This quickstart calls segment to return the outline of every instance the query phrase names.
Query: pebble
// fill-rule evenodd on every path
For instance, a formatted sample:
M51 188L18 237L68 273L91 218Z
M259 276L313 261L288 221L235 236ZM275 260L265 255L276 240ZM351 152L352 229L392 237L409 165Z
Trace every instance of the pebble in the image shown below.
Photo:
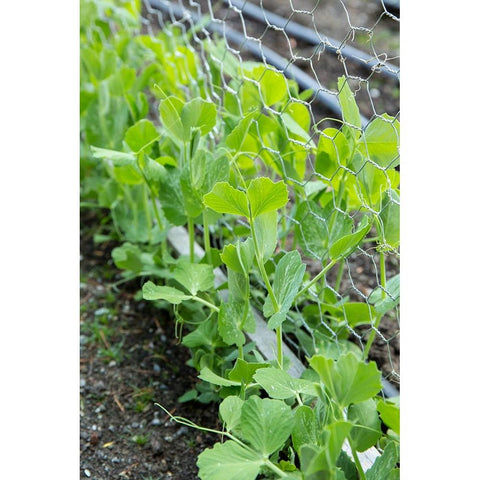
M104 315L109 313L109 309L105 307L102 307L96 310L95 309L94 315L97 316Z
M102 404L96 408L94 412L98 414L99 413L103 412L107 409L106 408L104 404Z
M84 473L86 477L90 477L91 476L91 472L87 469L86 470L85 468Z
M156 373L160 373L161 369L161 367L156 363L154 363L153 366L153 371Z
M150 423L151 426L157 426L161 425L162 422L161 421L159 418L154 418Z

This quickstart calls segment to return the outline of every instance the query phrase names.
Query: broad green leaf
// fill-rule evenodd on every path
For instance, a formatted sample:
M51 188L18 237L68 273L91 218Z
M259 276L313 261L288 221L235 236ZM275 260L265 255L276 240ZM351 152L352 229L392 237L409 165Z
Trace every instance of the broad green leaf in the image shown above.
M173 137L182 142L189 140L189 136L187 137L185 133L181 118L181 114L184 103L181 99L173 96L162 99L159 107L160 117L164 127Z
M371 222L365 215L354 233L345 236L339 239L333 243L329 250L329 255L332 260L338 260L346 257L354 251L364 238L371 229Z
M346 78L343 76L338 79L338 98L342 111L343 121L348 124L347 131L353 139L358 139L361 133L362 122L359 110L355 100L355 97L349 86Z
M203 367L200 372L201 373L197 376L201 379L212 384L220 386L240 386L241 382L229 380L216 374L207 367Z
M137 273L141 272L143 268L143 263L141 257L142 252L139 246L128 243L124 243L121 247L117 247L112 250L112 257L117 268L128 270L132 272Z
M225 140L227 147L235 152L240 152L245 151L244 145L249 134L249 130L253 120L255 116L258 116L258 112L251 112L242 119L228 135ZM249 150L247 147L247 151Z
M356 358L352 352L339 357L337 361L320 355L316 355L309 360L311 366L319 375L321 380L334 398L342 407L346 407L351 404L363 402L377 394L382 389L381 378L381 373L377 368L374 362L370 362L366 364Z
M221 402L219 406L219 413L221 418L225 424L227 432L231 432L240 426L241 426L241 411L244 401L237 396L233 395L230 395Z
M288 201L288 193L286 185L283 181L275 183L268 178L264 177L260 177L253 180L248 187L247 192L247 196L250 206L252 218L255 218L264 213L274 211L286 205Z
M375 118L367 125L360 143L360 150L364 155L372 160L378 165L383 168L393 168L399 164L399 147L400 123L393 117L385 114Z
M394 443L390 442L385 448L381 456L376 459L373 465L370 469L366 471L366 480L390 480L390 476L396 465L398 461L398 454L397 449Z
M285 112L280 115L280 117L288 131L293 134L301 138L304 142L309 142L311 138L309 133L302 128L296 121L292 116Z
M191 129L199 129L202 136L207 134L212 130L216 123L217 112L215 104L202 99L203 98L195 98L184 105L181 114L181 121L185 130L185 136L190 138L191 133Z
M287 81L284 75L262 65L254 68L250 75L252 78L260 83L260 90L262 98L262 103L265 105L270 106L283 100L287 94Z
M226 182L219 182L213 187L212 191L204 195L203 199L206 206L219 213L226 213L244 216L248 218L249 216L249 212L246 193L236 189Z
M366 303L362 302L348 302L339 307L341 314L345 317L350 327L354 328L359 325L371 325L376 313L375 309L370 305Z
M264 369L270 365L266 363L258 363L248 362L242 359L238 358L235 363L234 368L229 372L228 376L230 380L241 382L247 384L251 383L255 373L260 369Z
M146 119L142 119L127 130L125 134L125 141L133 152L137 153L149 146L160 137L154 124L150 121Z
M295 425L292 432L292 442L296 451L299 452L302 445L310 444L313 445L318 445L320 430L320 426L313 410L309 406L301 405L295 411Z
M229 244L225 246L220 256L222 260L228 268L238 273L248 274L253 264L255 253L254 246L252 238L249 238L243 242L238 241L234 244Z
M273 254L277 245L277 211L271 211L258 216L254 220L254 226L257 238L257 242L260 250L260 256L263 263L267 262Z
M162 208L167 219L174 225L181 226L187 224L187 216L184 207L184 201L180 181L181 172L177 169L169 169L167 174L159 180L159 187L158 194Z
M116 180L120 183L127 185L139 185L144 183L143 177L136 166L133 163L128 165L118 166L114 167L114 175Z
M110 160L114 166L123 166L133 164L137 158L132 153L128 153L112 150L91 146L92 153L94 158L105 160Z
M244 345L246 340L243 331L255 331L255 321L248 302L229 302L221 304L218 316L218 330L224 342L228 345L232 345L234 344L240 347Z
M179 290L175 288L167 286L156 286L153 282L149 281L144 284L142 289L143 293L143 298L146 300L165 300L173 304L178 304L185 300L192 298Z
M395 397L385 400L381 399L377 401L377 409L384 424L396 433L400 435L400 414L399 397Z
M196 295L200 291L206 291L214 288L214 275L212 265L183 262L179 262L176 267L173 274L173 278L189 291L192 295Z
M350 437L352 442L352 447L357 451L362 452L373 446L382 435L381 424L377 411L376 402L371 398L367 400L353 405L348 408L348 412L347 417L354 425L350 433Z
M261 399L257 396L251 396L243 405L241 414L242 436L256 450L263 456L268 456L283 446L290 435L294 425L294 420L291 408L282 401L269 399Z
M216 339L219 339L217 329L217 323L216 319L212 316L209 320L202 322L197 328L187 335L182 339L182 344L190 348L206 347L210 350L220 342Z
M264 462L260 454L249 449L247 450L232 440L228 440L224 443L216 443L212 449L204 450L199 456L197 462L199 470L198 474L201 480L255 480L257 477Z
M247 283L249 282L248 278L243 274L238 273L232 270L227 267L228 283L229 296L228 297L230 302L242 302L249 301L248 292L249 287Z
M368 303L373 304L378 314L382 315L384 314L398 305L400 300L400 274L398 274L386 281L385 291L379 287L374 290L370 295L368 299Z
M298 207L295 216L297 223L295 223L295 236L300 245L304 254L312 257L316 256L322 258L328 250L328 232L327 223L324 217L324 213L321 207L317 204L313 202L302 202Z
M335 175L340 166L347 166L351 153L350 147L348 141L342 131L332 128L327 128L322 132L317 147L317 152L315 164L315 171L328 179L339 178L339 176Z
M391 249L398 247L400 240L400 204L399 206L400 199L398 193L391 189L390 195L385 194L383 198L384 205L385 205L379 215L381 227L381 231L380 233L383 241L387 248ZM384 244L380 247L384 248Z
M320 472L331 472L336 470L336 464L344 442L352 427L351 423L343 421L337 421L326 426L321 433L319 441L320 445L305 444L300 447L299 453L302 470L306 475L311 475ZM326 476L323 478L337 478L330 476Z
M262 368L255 373L254 378L266 391L270 398L279 399L287 399L301 393L312 395L316 395L316 390L313 382L306 380L292 377L286 372L277 368Z
M279 307L279 312L275 312L273 306L272 299L269 293L264 305L263 312L266 317L272 317L268 323L268 327L272 329L277 328L284 320L286 315L290 308L302 282L306 267L301 258L297 250L286 253L281 259L276 267L275 276L273 284L273 291Z

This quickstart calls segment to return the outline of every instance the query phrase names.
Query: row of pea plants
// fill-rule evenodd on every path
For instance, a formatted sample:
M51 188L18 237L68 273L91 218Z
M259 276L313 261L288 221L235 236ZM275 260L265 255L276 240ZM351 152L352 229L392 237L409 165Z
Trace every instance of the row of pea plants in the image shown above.
M172 313L181 342L192 351L190 364L198 370L201 381L183 397L183 401L217 402L224 429L217 432L221 441L198 457L199 475L203 480L273 478L302 479L399 479L399 400L381 397L381 374L374 362L368 362L369 351L383 316L398 305L398 275L386 280L385 253L398 248L398 122L387 115L378 116L363 129L355 98L345 78L338 79L339 101L344 116L337 128L325 128L315 143L309 111L305 104L311 92L299 93L297 84L262 64L238 61L221 43L205 42L208 75L187 34L168 27L155 36L140 34L139 2L81 1L81 187L83 208L107 207L112 228L98 231L97 242L112 237L123 243L111 253L125 280L141 277L143 298ZM337 264L337 287L343 275L343 265L366 241L375 244L380 258L381 286L364 302L351 302L326 285L326 274ZM253 296L277 338L277 359L265 361L247 335L256 328L252 307ZM288 358L283 356L282 339L286 332L295 337L307 353L303 378L293 378L288 372ZM177 257L166 241L171 226L185 226L189 234L189 256ZM359 324L373 327L365 345L360 349L348 336ZM366 472L357 455L375 445L383 453ZM309 274L304 259L309 256L322 261L319 274ZM213 270L219 266L227 273L227 285L215 287ZM203 244L205 257L195 257L195 242ZM210 430L180 417L175 420L205 431ZM219 290L228 287L228 300L221 300ZM293 248L285 251L287 236L293 236ZM223 245L212 246L212 239L222 239ZM351 457L341 448L348 442ZM229 222L233 234L220 225ZM258 279L265 288L259 292Z

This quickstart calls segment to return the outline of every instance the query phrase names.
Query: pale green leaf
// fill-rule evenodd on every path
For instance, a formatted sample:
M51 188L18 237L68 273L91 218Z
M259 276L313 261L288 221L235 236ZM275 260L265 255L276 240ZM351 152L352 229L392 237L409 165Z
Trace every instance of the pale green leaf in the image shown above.
M197 462L199 469L199 476L201 480L255 480L259 473L260 469L264 462L260 454L249 449L248 450L231 440L229 440L224 443L216 443L212 449L204 450L199 456Z
M214 288L214 279L213 266L206 264L200 264L184 262L179 262L173 273L173 278L188 290L192 295L196 295L200 291L206 291Z
M316 390L313 382L306 380L292 377L286 372L277 368L262 368L255 373L254 378L266 391L270 398L279 399L286 399L291 398L298 394L302 393L303 394L316 395Z
M217 110L216 109L216 105L201 98L195 98L184 105L180 115L183 126L185 130L185 136L190 137L191 129L199 128L201 135L206 135L212 130L216 123Z
M355 250L371 229L371 221L365 216L358 226L356 232L344 236L333 243L329 250L329 255L332 260L338 260L348 256Z
M231 432L241 426L241 412L244 401L237 396L233 395L230 395L221 402L219 406L219 413L221 418L225 424L227 432Z
M243 438L256 450L264 456L268 456L283 446L290 435L294 425L294 420L291 408L282 401L269 399L261 399L257 396L251 396L243 405L241 414L242 434Z
M229 244L225 246L220 256L222 260L228 268L238 273L248 274L253 264L255 253L254 246L252 238L248 238L244 243L239 241L234 244Z
M266 177L261 177L253 180L250 184L247 190L247 195L250 206L252 218L255 218L264 213L276 210L286 205L288 201L288 193L286 185L283 181L275 183Z
M132 164L135 162L136 158L134 154L107 149L91 146L92 153L94 158L105 160L110 160L114 166L123 166Z
M219 213L227 213L249 217L249 212L246 193L236 189L226 182L219 182L213 187L212 191L204 195L203 199L206 206Z
M154 124L150 121L146 119L142 119L128 129L125 134L125 141L133 152L137 153L149 146L160 137Z
M146 300L165 300L173 304L178 304L185 300L192 298L179 290L172 287L166 286L156 286L153 282L149 281L144 284L142 289L143 293L143 298Z

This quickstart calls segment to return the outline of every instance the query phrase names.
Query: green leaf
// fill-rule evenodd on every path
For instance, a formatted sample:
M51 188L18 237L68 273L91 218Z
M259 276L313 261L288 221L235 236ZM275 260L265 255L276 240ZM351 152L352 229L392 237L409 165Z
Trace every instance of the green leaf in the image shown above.
M312 395L316 395L316 390L313 382L306 380L292 377L286 372L277 368L262 368L255 373L254 378L266 391L270 398L279 399L286 399L291 398L300 393Z
M241 382L247 384L251 383L254 375L259 369L264 369L270 366L266 363L260 363L248 362L242 359L238 358L235 363L234 368L229 372L228 376L230 380Z
M220 386L240 386L241 384L240 382L234 381L229 380L216 374L207 367L203 367L200 372L201 373L197 376L201 379L212 384Z
M292 432L292 442L296 451L299 452L301 446L309 444L318 446L320 430L320 426L313 410L309 406L301 405L295 411L295 425Z
M374 290L370 295L368 299L368 303L373 304L378 314L382 315L384 314L398 305L400 300L400 274L398 274L386 281L385 291L379 287Z
M247 138L249 134L249 130L255 115L258 116L258 112L251 112L242 119L228 135L225 140L226 146L235 152L240 152L245 151L244 146Z
M244 401L237 396L233 395L230 395L221 402L219 406L219 413L221 418L225 424L227 432L231 432L241 426L241 412Z
M91 146L92 153L94 158L105 160L110 160L114 166L123 166L132 164L135 162L136 158L134 154L107 149Z
M318 472L331 472L336 470L336 463L342 449L342 445L350 431L352 426L349 422L341 421L337 421L326 426L323 430L319 441L320 445L305 444L300 447L299 453L302 470L306 475L311 475ZM325 478L337 478L330 476L325 476Z
M333 243L329 250L329 255L332 260L338 260L346 257L352 253L357 247L365 237L371 228L371 222L365 215L362 220L358 226L357 231L351 234L346 235Z
M316 256L322 258L328 250L328 228L325 220L324 213L321 207L315 203L306 201L299 204L295 216L298 223L295 223L295 235L305 255L312 257Z
M352 447L357 451L362 452L373 446L382 435L380 418L378 416L376 404L374 400L371 398L365 401L349 406L347 417L354 425L351 431L350 436L352 443Z
M160 137L155 126L150 120L142 119L127 130L125 134L125 141L133 152L138 153L150 145Z
M243 242L238 241L234 244L229 244L225 246L220 256L222 260L228 268L238 273L248 274L253 264L255 253L253 239L249 238Z
M229 440L224 443L216 443L212 449L204 450L199 456L197 462L199 469L199 476L201 480L255 480L257 477L264 462L260 454L249 449L247 450L232 440Z
M362 302L347 302L342 305L339 309L342 315L346 318L347 322L350 327L354 328L359 325L371 325L374 319L376 312L374 308L370 305L366 303Z
M252 218L255 218L264 213L276 210L286 205L288 201L288 193L286 185L283 181L275 183L268 178L264 177L260 177L253 180L248 187L247 191L247 195L250 206Z
M399 146L400 126L399 121L385 113L384 115L375 117L366 127L359 147L361 152L367 157L374 161L378 165L383 168L393 168L399 164Z
M218 316L218 330L222 338L227 345L231 345L236 344L239 348L245 344L245 336L242 330L251 331L255 329L255 321L248 303L242 302L229 302L221 304Z
M112 257L117 268L130 271L136 273L142 272L143 267L143 263L141 257L142 252L138 246L128 243L124 243L121 247L117 247L112 250Z
M342 407L346 407L351 404L363 402L377 394L382 389L381 378L381 373L377 368L374 362L370 362L366 364L356 358L352 352L339 357L336 361L332 359L324 357L320 355L316 355L309 360L311 366L320 376L321 380L334 398Z
M207 134L212 130L216 123L217 112L216 105L201 98L195 98L184 105L180 116L185 132L185 137L190 138L192 128L193 129L199 129L202 136Z
M399 246L400 240L400 204L399 206L400 199L399 195L394 190L390 190L390 196L386 193L383 198L384 205L385 205L379 215L381 227L381 233L382 240L388 249L393 249ZM383 244L381 247L386 248Z
M366 480L389 480L391 472L393 471L398 461L398 454L397 449L394 443L390 442L385 448L381 456L376 459L373 465L370 469L366 471Z
M211 265L203 264L189 263L184 261L178 263L173 274L173 278L188 290L192 295L196 295L200 291L206 291L214 288L214 277L213 268Z
M355 100L355 97L348 84L344 75L338 79L338 88L339 92L338 97L342 112L343 122L350 124L347 127L347 131L352 138L356 139L360 136L362 124L359 110Z
M187 335L182 339L182 344L190 348L207 347L207 350L211 350L217 343L218 336L217 327L217 322L213 315L210 319L200 324L197 328Z
M160 116L163 126L173 137L182 142L189 140L189 136L187 137L185 133L181 118L181 113L184 103L181 99L173 96L169 96L161 101L159 108Z
M185 300L192 298L179 290L172 287L166 286L156 286L153 282L149 281L144 284L142 289L143 293L143 298L146 300L165 300L173 304L178 304Z
M256 450L264 457L271 454L283 446L290 435L294 425L294 419L292 413L291 408L282 401L269 399L261 399L257 396L251 396L243 405L241 414L242 436Z
M260 90L264 106L265 105L270 106L283 100L287 94L287 81L284 75L278 72L272 70L261 65L252 71L252 77L256 80L260 82Z
M236 189L226 182L219 182L213 187L212 191L204 195L203 199L206 206L219 213L226 213L244 216L248 218L249 212L246 193Z
M277 245L277 211L272 211L262 214L254 219L254 226L257 237L257 241L260 251L260 257L263 263L267 262L273 254Z
M295 250L284 255L277 265L273 285L273 289L280 311L276 313L273 308L272 299L269 293L264 304L263 313L267 318L272 316L268 323L268 327L272 329L276 328L282 323L292 304L296 294L301 286L306 267L301 258L300 254Z
M159 180L159 184L158 195L166 218L173 224L179 226L185 225L187 222L187 216L184 207L184 201L180 181L181 172L177 169L169 169L167 175Z
M381 399L377 401L377 409L384 424L389 428L399 435L400 435L400 414L399 397L394 397L387 400Z
M336 173L341 166L347 166L351 154L351 150L347 139L342 131L332 128L327 128L322 133L318 142L317 149L317 153L315 163L315 171L322 175L327 179L340 178Z

